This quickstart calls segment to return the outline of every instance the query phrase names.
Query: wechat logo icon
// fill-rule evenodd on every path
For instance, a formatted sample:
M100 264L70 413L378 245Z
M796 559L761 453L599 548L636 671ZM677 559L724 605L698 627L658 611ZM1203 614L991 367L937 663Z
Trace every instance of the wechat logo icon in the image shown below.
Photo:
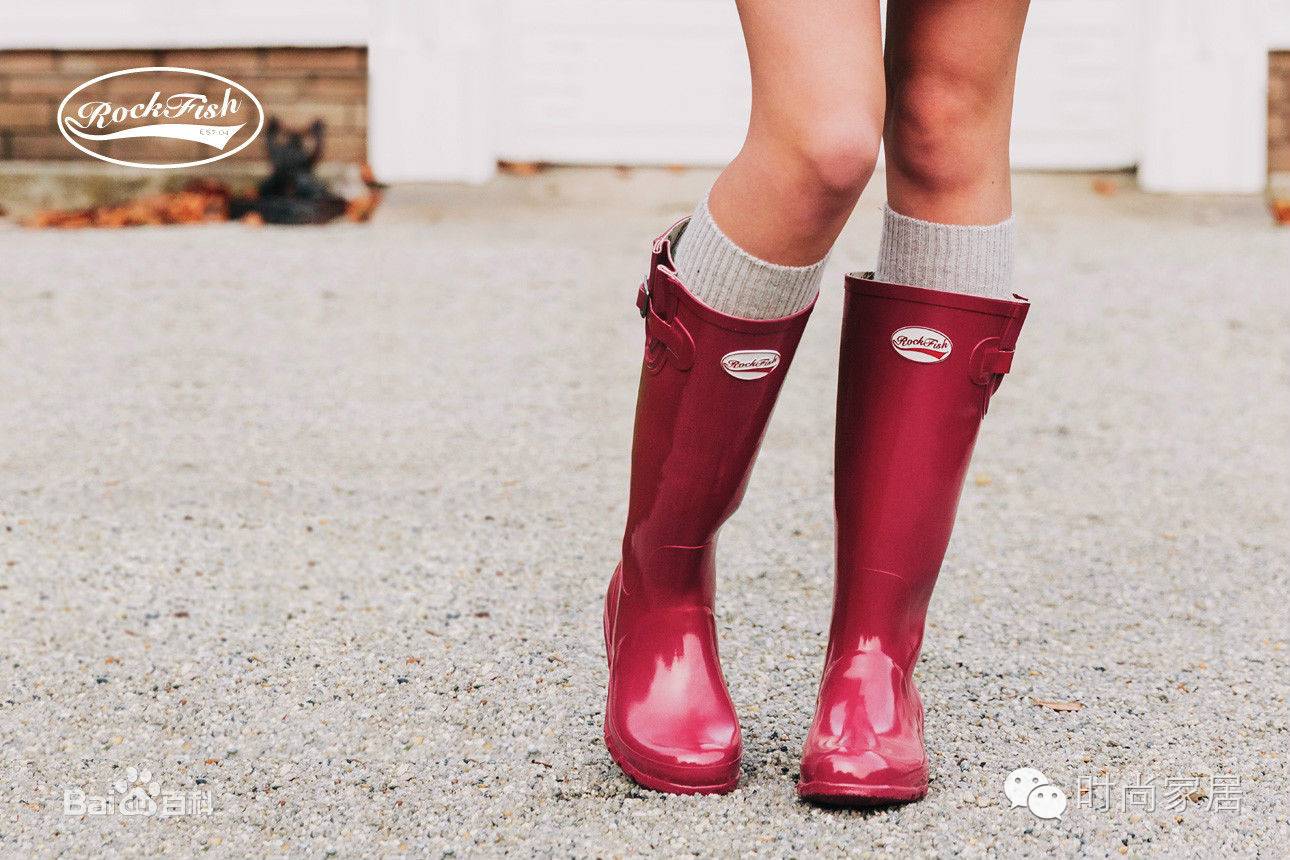
M1023 767L1012 771L1004 780L1004 793L1010 804L1010 808L1025 807L1037 818L1043 820L1060 819L1066 810L1068 798L1061 788L1051 783L1043 773L1035 768Z

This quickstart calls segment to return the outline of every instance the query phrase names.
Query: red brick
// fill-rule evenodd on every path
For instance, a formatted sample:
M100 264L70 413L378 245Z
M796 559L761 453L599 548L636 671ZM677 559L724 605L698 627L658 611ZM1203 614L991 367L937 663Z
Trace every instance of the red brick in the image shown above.
M1290 172L1290 142L1284 142L1269 146L1269 168L1270 172L1281 172L1285 171Z
M65 72L83 74L88 77L131 68L157 65L155 51L141 50L97 50L93 51L74 51L58 52L58 67Z
M214 87L194 80L185 83L180 87L169 86L165 83L155 84L151 81L137 80L132 82L128 77L122 79L120 84L115 84L105 89L96 89L92 95L96 100L105 96L116 105L125 106L148 102L155 92L160 92L161 102L178 92L192 93L205 96L210 100L221 100L224 87L228 86L213 81ZM241 94L234 90L235 97ZM82 97L78 95L78 104Z
M85 81L85 77L53 74L34 74L32 75L14 75L8 79L8 94L13 97L32 98L30 97L55 99L59 101L71 91ZM17 98L12 100L22 100Z
M153 138L138 138L112 141L110 145L109 154L114 158L145 163L176 163L199 160L219 154L219 151L194 142L169 140ZM95 146L96 150L101 151L101 147Z
M22 73L52 71L55 67L55 51L0 51L0 73L17 72Z
M54 128L54 120L55 106L47 101L33 101L10 101L0 102L0 126L12 129L33 128Z
M323 162L361 163L367 161L367 143L365 134L350 132L344 132L335 134L327 133L324 143Z
M278 117L286 126L294 128L303 128L309 125L313 120L321 118L332 129L342 129L350 127L350 109L344 105L304 102L296 102L277 106L270 112L266 107L266 113Z
M303 82L297 78L285 77L253 78L238 80L242 85L247 87L260 101L267 113L294 103L301 99Z
M265 69L280 70L309 71L322 69L362 71L366 69L366 51L362 48L272 48L265 53Z
M319 101L336 101L365 103L367 94L367 80L362 77L338 77L326 75L321 75L304 83L301 94Z
M237 73L244 75L250 72L254 72L261 68L264 54L260 49L247 48L241 49L171 50L162 53L162 65L197 69L236 78ZM245 83L239 79L239 83Z
M20 160L63 160L89 158L75 148L56 132L49 134L26 135L20 133L11 135L9 140L8 157Z

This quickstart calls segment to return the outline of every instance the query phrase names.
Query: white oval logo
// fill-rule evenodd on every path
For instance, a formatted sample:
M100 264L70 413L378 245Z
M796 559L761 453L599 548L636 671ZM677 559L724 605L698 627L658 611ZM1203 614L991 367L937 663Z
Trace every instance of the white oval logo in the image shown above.
M94 158L122 166L152 169L191 168L229 157L244 149L258 136L264 124L264 107L246 87L214 73L182 67L141 67L108 73L80 84L61 101L57 115L58 129L73 146ZM212 149L218 154L202 157Z
M768 374L778 366L780 359L780 354L775 350L744 350L727 353L721 360L721 364L725 371L734 378L748 380L762 378Z
M939 331L924 327L910 326L899 329L892 334L891 343L896 352L907 359L920 363L934 363L942 361L950 355L952 344L949 338Z

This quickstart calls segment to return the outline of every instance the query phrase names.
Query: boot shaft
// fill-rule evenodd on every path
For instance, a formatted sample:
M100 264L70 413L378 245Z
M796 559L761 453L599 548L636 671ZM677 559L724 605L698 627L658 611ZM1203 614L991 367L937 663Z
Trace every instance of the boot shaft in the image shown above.
M624 540L624 571L629 589L633 575L659 553L669 556L668 568L677 568L677 587L694 587L710 577L711 547L717 530L739 505L768 421L812 307L778 320L749 320L721 314L700 303L679 281L671 257L671 245L684 227L684 221L656 241L648 275L638 294L638 306L645 321L646 335L635 421L628 520Z
M1010 366L1014 346L1029 305L1023 300L1001 300L877 282L863 277L848 276L839 371L835 464L836 483L837 563L833 648L850 648L862 640L881 640L892 646L888 653L901 664L917 659L926 609L948 543L977 432L991 397Z

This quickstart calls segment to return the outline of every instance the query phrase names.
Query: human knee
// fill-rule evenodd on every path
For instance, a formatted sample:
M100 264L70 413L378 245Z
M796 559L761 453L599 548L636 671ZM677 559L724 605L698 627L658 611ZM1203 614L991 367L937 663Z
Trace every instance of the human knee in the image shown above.
M798 174L804 195L817 200L822 208L851 208L859 198L874 171L881 141L880 123L861 117L849 118L837 114L798 130L791 144L798 166Z
M1009 114L1006 105L1000 110L997 82L953 73L914 75L897 83L890 95L887 123L887 159L908 180L931 192L951 192L973 184L987 173L992 160L1001 157L1006 161Z

